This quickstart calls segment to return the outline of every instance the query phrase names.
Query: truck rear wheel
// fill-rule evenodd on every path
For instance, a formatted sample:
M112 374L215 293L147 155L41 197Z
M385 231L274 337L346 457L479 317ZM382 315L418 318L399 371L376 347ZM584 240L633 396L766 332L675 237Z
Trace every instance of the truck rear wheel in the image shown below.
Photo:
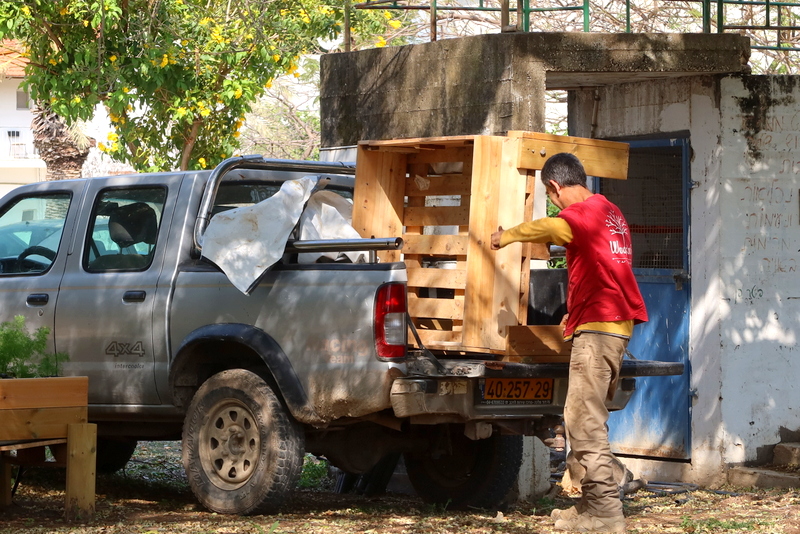
M203 505L214 512L232 514L270 513L278 508L296 485L302 469L304 450L304 436L301 428L266 382L256 374L242 369L219 372L205 382L196 393L189 407L184 424L182 459L192 491Z
M499 506L512 488L517 478L522 458L522 436L503 436L497 433L486 439L472 441L463 434L463 427L453 425L438 427L441 433L431 441L432 445L427 451L405 453L404 458L409 480L419 496L426 502L443 505L455 509L476 508L491 509Z
M124 468L134 453L138 443L136 439L105 437L98 437L96 444L96 472L101 473L108 474L116 472Z

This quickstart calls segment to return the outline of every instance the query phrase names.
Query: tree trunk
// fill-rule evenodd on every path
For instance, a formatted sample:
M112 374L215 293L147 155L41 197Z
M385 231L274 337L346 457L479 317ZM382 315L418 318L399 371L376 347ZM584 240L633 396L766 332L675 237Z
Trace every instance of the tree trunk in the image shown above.
M61 180L81 177L83 164L88 156L90 148L95 145L95 140L85 136L68 127L59 116L52 111L48 106L39 104L33 111L34 117L32 121L33 143L41 158L45 161L47 168L47 180Z

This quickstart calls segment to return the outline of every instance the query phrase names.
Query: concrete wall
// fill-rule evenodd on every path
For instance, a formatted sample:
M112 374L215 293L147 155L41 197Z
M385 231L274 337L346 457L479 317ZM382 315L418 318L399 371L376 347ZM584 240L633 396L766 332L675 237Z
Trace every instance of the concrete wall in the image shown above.
M386 47L355 52L323 55L321 59L321 139L323 148L353 145L362 140L482 134L503 134L509 130L545 131L545 90L608 84L617 79L629 80L633 77L675 76L685 72L742 72L749 56L749 40L739 35L665 34L537 33L484 34L482 35L400 47Z
M737 462L764 459L772 446L800 429L800 395L797 379L800 374L800 351L796 345L800 327L800 286L798 282L800 251L799 191L800 185L800 76L759 76L722 79L720 105L723 119L721 132L720 201L721 206L720 261L723 369L722 380L722 415L725 425L728 461Z
M727 465L767 461L776 442L796 439L800 425L800 391L795 382L800 370L796 337L800 331L800 287L796 284L800 242L799 188L800 160L795 154L800 142L800 77L729 76L723 77L697 77L615 86L600 90L596 132L597 137L617 137L688 131L692 147L691 176L695 186L691 193L691 273L692 279L690 343L691 386L697 393L692 409L692 463L687 465L631 461L629 466L646 478L673 478L708 484L723 482ZM588 90L571 95L572 124L575 135L589 135L595 94Z

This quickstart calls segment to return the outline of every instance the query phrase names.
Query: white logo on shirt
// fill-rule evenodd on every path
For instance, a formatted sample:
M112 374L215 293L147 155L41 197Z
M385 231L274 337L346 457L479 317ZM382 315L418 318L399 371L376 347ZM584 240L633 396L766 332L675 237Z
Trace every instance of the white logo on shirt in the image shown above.
M629 228L624 218L620 215L612 212L607 217L605 223L611 234L612 238L609 242L612 258L619 263L628 263L632 254L632 248L630 244L629 232ZM619 238L614 238L614 236L619 236Z

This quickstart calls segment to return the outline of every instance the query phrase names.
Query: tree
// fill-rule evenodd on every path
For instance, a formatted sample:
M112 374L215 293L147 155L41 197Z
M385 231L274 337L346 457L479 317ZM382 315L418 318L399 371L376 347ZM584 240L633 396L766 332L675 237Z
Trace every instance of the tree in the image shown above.
M141 171L211 167L237 150L240 127L253 102L268 89L277 75L296 72L300 55L320 50L323 42L333 42L343 27L343 10L317 0L71 0L0 0L0 38L18 38L26 47L29 60L26 83L32 98L63 118L68 124L92 118L99 103L105 106L114 130L106 143L98 143L101 150ZM358 13L352 22L361 34L381 33L390 21L381 13Z
M95 140L82 134L78 128L71 128L66 125L61 118L45 105L36 107L33 111L32 130L34 145L47 166L47 180L55 180L80 178L82 167L89 153L90 148L95 145Z

